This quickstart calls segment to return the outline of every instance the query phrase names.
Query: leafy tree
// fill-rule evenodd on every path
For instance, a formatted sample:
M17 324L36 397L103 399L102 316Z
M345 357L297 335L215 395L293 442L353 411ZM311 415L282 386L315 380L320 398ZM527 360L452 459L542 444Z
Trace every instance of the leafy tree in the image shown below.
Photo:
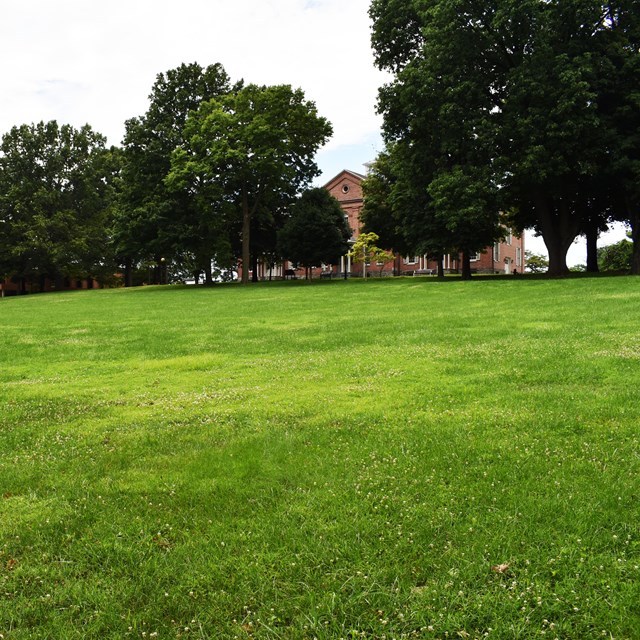
M355 264L363 263L363 277L366 277L366 265L376 262L382 263L380 270L380 275L385 262L386 263L393 259L393 253L387 250L381 248L376 244L380 238L375 232L365 232L359 234L349 253L352 260Z
M204 102L188 119L184 131L185 143L174 152L168 184L187 189L201 200L200 212L208 205L220 207L229 230L239 222L241 242L242 283L248 282L251 248L252 223L268 217L270 212L283 210L319 172L313 158L319 147L327 141L332 131L330 123L318 115L314 103L305 100L303 92L287 85L263 86L249 85L236 92Z
M601 32L601 47L609 54L601 58L600 89L602 97L599 105L602 116L602 128L608 137L608 158L612 160L608 171L601 183L609 186L613 195L615 218L630 224L633 243L633 253L631 263L631 273L640 275L640 94L638 90L640 75L640 2L631 0L627 2L611 2L606 5L605 21L609 28Z
M363 233L373 232L377 234L381 244L396 252L406 255L413 251L413 247L407 242L404 233L402 212L394 205L395 189L398 179L394 173L393 159L391 149L379 154L362 183L364 205L359 215Z
M113 153L105 149L105 138L86 125L80 129L50 121L16 127L3 136L0 151L0 274L18 278L24 282L29 279L49 277L60 287L64 278L102 278L114 270L107 254L109 218L113 201Z
M337 263L348 251L348 241L351 236L351 231L339 202L323 188L315 188L305 191L292 207L290 217L278 234L279 253L285 258L296 264L304 265L307 275L312 266Z
M600 270L605 271L631 271L634 250L633 243L625 239L623 239L617 243L605 246L598 249L598 258Z
M172 152L185 142L183 132L189 113L196 110L203 101L226 94L233 90L228 76L221 64L208 65L205 69L196 63L186 64L158 75L149 96L150 104L145 115L127 120L123 147L123 165L122 196L116 231L116 243L118 252L128 269L139 259L153 259L160 268L162 256L167 260L190 254L210 282L212 257L221 249L215 244L219 239L220 225L216 218L218 211L203 212L194 193L171 189L165 180L170 170Z
M549 250L551 274L567 273L566 253L577 233L593 235L612 214L611 196L598 186L616 175L631 193L638 149L637 124L630 115L638 82L637 17L640 13L640 0L599 4L591 0L515 2L508 0L480 3L470 0L373 0L370 13L374 23L372 40L378 66L394 73L394 81L381 89L379 107L383 115L386 140L406 149L399 157L397 175L415 176L423 185L409 195L424 199L425 190L435 201L420 204L429 224L440 215L455 244L464 251L465 237L473 236L479 222L477 237L499 229L498 208L509 211L518 228L532 227L541 234ZM628 180L612 159L620 155L611 150L626 150ZM624 79L609 81L612 69L624 61ZM459 222L465 217L471 222L465 229Z
M533 273L543 273L547 272L549 265L547 258L540 254L537 254L527 250L525 252L525 267L528 272Z
M414 236L417 247L436 257L448 252L464 252L463 277L471 277L469 255L494 242L501 234L496 182L490 172L493 150L491 143L492 121L485 116L493 107L486 88L489 84L488 74L479 69L471 49L472 43L450 28L450 20L459 23L461 19L452 3L433 3L433 12L422 11L418 2L413 2L413 13L394 1L374 0L371 11L374 22L373 42L378 65L396 73L395 81L380 90L379 107L384 116L384 132L392 159L391 167L395 176L391 205L402 215L405 239ZM412 14L409 33L398 31L397 11Z
M403 254L427 253L438 261L439 277L444 277L442 257L454 250L454 239L443 218L436 215L432 200L425 186L433 173L425 169L429 164L415 145L400 141L388 145L387 150L379 155L363 185L364 201L362 216L364 231L379 234L382 244Z

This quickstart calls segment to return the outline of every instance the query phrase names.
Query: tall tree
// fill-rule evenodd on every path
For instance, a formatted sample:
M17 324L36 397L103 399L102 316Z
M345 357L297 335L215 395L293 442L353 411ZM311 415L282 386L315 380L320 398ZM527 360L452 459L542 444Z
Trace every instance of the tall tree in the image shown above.
M409 147L408 159L420 158L420 164L402 163L414 175L421 169L423 188L438 199L436 213L447 218L470 205L470 184L484 191L475 203L471 221L489 229L498 203L511 213L519 228L532 227L541 234L550 253L550 274L566 273L566 251L577 234L604 225L612 207L593 204L602 200L593 188L609 172L620 174L611 165L621 119L604 120L603 87L608 68L615 65L620 47L625 53L627 76L610 90L619 101L638 80L637 67L638 50L633 16L640 13L639 1L599 3L592 0L496 0L484 4L469 0L373 0L370 12L374 22L372 39L378 66L394 73L394 80L380 91L379 107L383 114L386 140ZM630 143L630 126L623 142ZM461 226L449 224L456 235ZM615 31L618 45L611 43Z
M291 215L278 234L278 247L282 257L294 263L303 265L308 273L311 267L323 264L335 264L348 252L348 241L352 233L339 202L323 188L314 188L304 192L291 208Z
M363 207L360 213L360 221L362 225L362 233L375 233L378 237L381 244L395 252L407 255L415 250L405 237L402 212L395 204L397 198L396 187L399 180L394 171L392 150L388 149L379 154L362 183L363 195Z
M22 279L50 277L59 287L63 278L103 277L113 266L106 257L107 233L112 204L112 154L105 149L105 138L86 125L79 129L52 121L16 127L2 137L0 153L0 273Z
M467 255L492 243L500 234L499 209L496 197L496 183L489 171L493 158L492 136L494 123L486 117L492 108L492 99L485 87L489 80L486 72L479 68L475 55L473 37L465 38L450 25L450 21L459 22L458 3L432 2L428 11L416 1L411 11L396 2L379 0L372 3L371 14L374 19L373 43L378 64L396 74L395 81L380 90L379 108L384 116L384 133L393 160L391 166L395 175L393 205L402 217L405 237L414 236L419 247L436 257L450 251L461 251ZM398 12L412 14L409 32L399 31ZM445 24L450 33L440 32ZM469 268L463 274L470 277Z
M220 64L209 65L205 69L196 63L186 64L158 75L149 96L150 104L145 115L127 120L123 148L124 154L122 199L116 237L120 255L126 264L142 258L153 259L160 265L160 258L176 257L185 251L190 251L210 279L212 257L216 249L213 245L217 238L217 229L209 219L203 219L191 193L168 189L165 179L170 170L172 152L184 143L183 130L189 113L196 110L203 101L226 94L232 89L228 75Z
M640 84L640 2L630 0L626 2L611 2L606 5L603 21L607 27L599 32L600 56L599 90L600 94L599 107L602 118L602 129L608 137L607 157L611 162L608 166L609 170L601 184L608 185L612 194L614 217L630 224L633 243L631 270L633 274L640 275L640 92L638 88Z
M286 206L319 172L313 158L319 147L327 141L332 132L329 122L318 115L314 104L306 100L301 90L293 90L289 85L269 86L248 85L239 91L204 102L188 119L184 130L185 142L172 156L172 170L168 182L201 194L203 203L221 203L229 214L228 227L240 220L242 273L242 282L247 284L251 259L251 229L256 217Z

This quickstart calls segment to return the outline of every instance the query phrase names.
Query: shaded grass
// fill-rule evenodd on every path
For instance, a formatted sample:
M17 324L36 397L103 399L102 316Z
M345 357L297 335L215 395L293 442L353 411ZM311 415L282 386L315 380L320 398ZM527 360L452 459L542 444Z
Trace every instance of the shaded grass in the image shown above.
M640 291L637 278L549 281L518 280L463 283L413 280L267 284L251 287L161 288L64 294L2 300L0 463L0 630L5 638L328 638L559 637L563 638L640 637L640 575L638 397L640 342L637 332ZM503 573L490 567L508 563Z

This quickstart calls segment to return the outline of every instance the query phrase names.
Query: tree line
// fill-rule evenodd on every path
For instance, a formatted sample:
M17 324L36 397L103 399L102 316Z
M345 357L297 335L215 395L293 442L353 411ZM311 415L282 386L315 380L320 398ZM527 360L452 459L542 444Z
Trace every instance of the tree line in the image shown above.
M386 144L365 184L364 228L379 234L385 245L406 253L420 251L436 256L461 252L466 275L470 277L469 256L498 240L506 227L522 231L529 227L542 236L549 252L549 274L565 275L567 250L578 235L587 236L587 270L597 270L597 236L615 219L631 226L633 243L632 272L640 273L640 20L639 0L596 2L588 0L373 0L369 11L373 22L372 40L377 67L392 73L392 80L380 90L378 108L384 119L383 131Z
M158 75L152 88L147 112L126 122L122 146L107 148L106 139L88 125L79 129L53 122L17 126L3 136L0 148L0 278L11 277L22 282L47 278L54 281L89 277L108 282L118 270L130 286L137 272L156 283L167 282L167 270L187 276L202 274L207 282L214 280L213 268L229 269L242 260L244 282L259 259L275 262L285 251L302 265L334 261L347 251L350 232L337 202L322 191L308 188L319 172L313 156L332 134L332 127L300 90L287 85L265 86L232 82L220 63L204 68L194 62ZM312 221L315 226L313 246L302 253L296 244L308 234Z
M549 274L565 275L567 250L578 234L587 236L587 270L598 270L597 236L611 221L620 220L631 226L633 274L640 270L640 0L597 2L591 0L371 0L372 42L377 67L392 74L392 80L380 89L378 104L386 146L364 182L363 231L377 234L380 246L405 254L462 254L463 277L470 277L470 256L499 240L507 228L521 231L529 227L542 236L549 252ZM313 156L332 134L331 125L298 88L233 83L221 65L184 64L155 78L146 113L126 121L122 145L107 149L105 138L87 126L79 129L53 122L18 126L3 136L0 148L0 278L33 279L95 278L107 280L119 270L129 286L141 268L156 282L167 282L167 268L175 274L203 274L206 282L214 280L213 268L228 269L241 262L244 283L259 261L275 265L283 256L303 266L334 263L347 252L350 233L336 201L318 192L302 195L319 172Z

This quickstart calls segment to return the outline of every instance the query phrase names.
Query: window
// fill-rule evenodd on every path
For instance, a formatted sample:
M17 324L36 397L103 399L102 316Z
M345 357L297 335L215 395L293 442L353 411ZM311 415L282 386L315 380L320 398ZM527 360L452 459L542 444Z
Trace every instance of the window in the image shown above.
M417 263L418 261L418 256L406 256L404 259L404 263L407 265L412 265Z
M480 260L480 254L481 253L478 252L470 254L470 260L471 262L475 262Z
M511 229L508 229L505 239L505 243L509 246L513 245L512 244L513 238L513 234Z
M520 246L516 247L516 266L522 266L522 250Z
M493 253L493 257L494 261L499 261L500 259L500 244L501 243L497 242L494 244Z

